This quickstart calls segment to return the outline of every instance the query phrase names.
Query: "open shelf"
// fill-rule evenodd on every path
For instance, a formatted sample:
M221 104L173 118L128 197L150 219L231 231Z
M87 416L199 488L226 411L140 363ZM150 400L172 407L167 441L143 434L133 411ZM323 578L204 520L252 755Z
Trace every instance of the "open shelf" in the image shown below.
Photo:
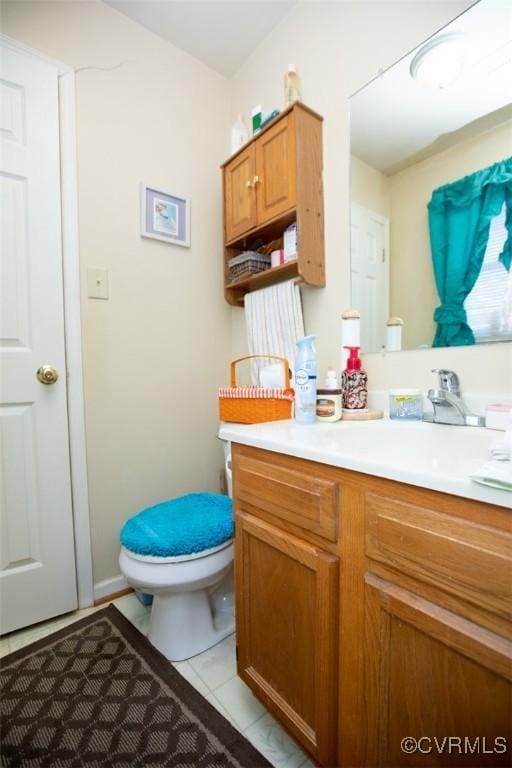
M244 250L256 239L261 239L266 243L282 235L285 229L291 224L296 222L297 216L296 208L295 207L290 210L277 216L263 225L256 226L242 235L225 243L226 247Z
M243 304L243 296L249 291L259 289L299 275L297 258L286 263L266 270L226 285L226 291L230 293L235 299L237 303Z

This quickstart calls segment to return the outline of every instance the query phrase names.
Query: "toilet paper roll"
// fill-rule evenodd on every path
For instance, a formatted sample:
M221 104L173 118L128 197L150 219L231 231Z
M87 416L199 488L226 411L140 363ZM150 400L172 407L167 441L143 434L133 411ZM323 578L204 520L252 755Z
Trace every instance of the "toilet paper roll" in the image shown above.
M360 347L360 330L361 324L359 311L353 309L349 309L342 312L341 325L341 371L345 370L349 353L344 347Z
M284 388L283 367L280 363L275 364L270 364L261 368L259 372L259 381L261 387L268 388Z

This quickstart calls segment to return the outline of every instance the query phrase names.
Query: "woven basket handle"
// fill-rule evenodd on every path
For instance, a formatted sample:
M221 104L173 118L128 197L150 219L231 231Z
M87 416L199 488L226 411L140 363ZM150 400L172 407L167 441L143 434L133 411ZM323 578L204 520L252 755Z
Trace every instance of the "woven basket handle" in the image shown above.
M230 387L236 387L236 368L237 364L243 361L258 358L264 358L276 360L283 364L283 371L284 375L285 389L290 389L290 383L288 359L273 355L249 355L237 359L231 362L230 367Z

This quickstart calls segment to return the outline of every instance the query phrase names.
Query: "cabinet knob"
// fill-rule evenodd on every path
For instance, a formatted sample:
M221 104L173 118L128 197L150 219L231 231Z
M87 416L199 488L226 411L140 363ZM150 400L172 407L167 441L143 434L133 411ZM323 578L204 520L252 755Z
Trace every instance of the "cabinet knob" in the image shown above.
M249 180L247 180L245 184L246 188L252 188L254 185L253 181Z
M253 185L255 185L262 182L261 178L258 175L255 175L253 179Z

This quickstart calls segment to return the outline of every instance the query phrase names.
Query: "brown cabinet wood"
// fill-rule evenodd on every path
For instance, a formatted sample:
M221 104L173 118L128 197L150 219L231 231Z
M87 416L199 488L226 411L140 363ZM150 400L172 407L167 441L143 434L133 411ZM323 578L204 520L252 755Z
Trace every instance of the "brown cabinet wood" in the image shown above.
M512 762L512 517L506 509L236 444L233 448L234 496L237 523L236 576L239 674L321 766L347 768L432 768L509 766ZM400 745L409 736L420 744L413 753ZM326 680L338 676L334 693Z
M224 190L226 238L230 240L236 238L256 225L256 198L254 194L254 177L256 172L255 157L255 145L249 145L246 149L235 157L224 169Z
M315 533L319 536L333 542L337 541L339 489L337 483L331 479L312 476L304 472L279 466L262 458L240 455L237 464L237 499L245 505L252 505L262 514L266 514L278 524L290 523L306 532Z
M295 134L295 118L292 111L283 119L279 121L255 141L257 178L255 182L258 224L263 224L295 207L296 203L296 157Z
M322 765L334 765L336 760L337 664L337 641L338 611L337 606L338 558L243 511L243 507L238 507L236 517L236 555L235 560L237 591L237 631L238 673L296 740Z
M511 735L512 693L511 646L510 642L411 592L367 573L366 578L365 635L365 698L367 705L367 751L365 765L374 768L397 768L401 766L422 766L426 768L460 766L487 767L510 766L510 752L504 748ZM415 738L420 747L410 755L407 750L407 737Z
M322 118L304 105L297 103L287 109L267 126L247 145L223 165L224 209L224 269L226 298L232 305L243 304L244 293L295 276L310 285L321 287L325 285L322 164ZM228 260L248 248L255 240L260 239L267 243L282 236L285 229L295 221L297 226L298 257L284 265L230 283L228 279Z

